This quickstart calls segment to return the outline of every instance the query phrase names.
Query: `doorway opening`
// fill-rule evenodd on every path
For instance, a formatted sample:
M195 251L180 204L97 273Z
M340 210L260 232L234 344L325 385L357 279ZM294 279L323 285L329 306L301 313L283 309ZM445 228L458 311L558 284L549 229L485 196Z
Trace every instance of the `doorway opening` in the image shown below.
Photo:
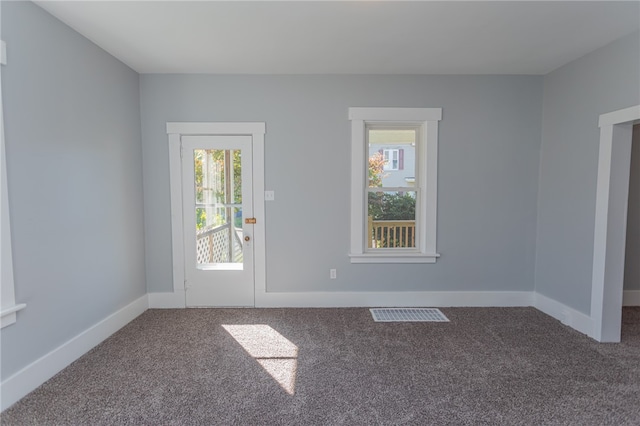
M625 341L625 336L633 330L634 324L640 323L640 203L640 124L633 125L632 137L631 160L629 191L627 223L625 261L623 293L623 307L621 331L621 340Z
M592 281L591 316L593 323L593 339L602 342L619 342L621 334L622 309L625 267L625 258L632 141L633 125L640 123L640 105L628 108L601 115L599 121L600 133L594 238L594 247Z

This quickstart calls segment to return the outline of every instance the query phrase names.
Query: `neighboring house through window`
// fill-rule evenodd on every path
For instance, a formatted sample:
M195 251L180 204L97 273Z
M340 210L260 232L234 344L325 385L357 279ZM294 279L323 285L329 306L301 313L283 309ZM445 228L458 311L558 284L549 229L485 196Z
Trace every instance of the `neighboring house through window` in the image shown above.
M436 251L437 169L438 125L442 112L440 108L349 108L349 117L352 123L352 169L351 244L350 258L352 263L434 263L439 255Z

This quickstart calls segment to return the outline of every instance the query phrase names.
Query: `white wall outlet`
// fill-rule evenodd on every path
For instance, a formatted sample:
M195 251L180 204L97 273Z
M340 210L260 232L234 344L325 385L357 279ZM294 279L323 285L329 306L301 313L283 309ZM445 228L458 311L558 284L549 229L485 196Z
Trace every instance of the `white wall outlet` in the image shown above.
M330 279L336 279L337 277L337 270L335 269L330 269Z
M274 201L275 199L275 192L271 190L267 190L266 192L265 190L265 201Z

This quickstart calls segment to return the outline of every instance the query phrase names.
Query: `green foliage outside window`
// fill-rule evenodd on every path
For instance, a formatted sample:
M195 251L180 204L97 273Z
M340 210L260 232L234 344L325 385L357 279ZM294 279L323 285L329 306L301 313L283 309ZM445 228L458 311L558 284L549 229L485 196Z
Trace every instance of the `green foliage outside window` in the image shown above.
M375 220L415 220L415 197L407 193L403 194L383 192L369 193L368 214ZM369 157L368 172L369 187L378 187L382 188L382 183L385 161L382 153L377 152Z
M203 168L204 160L204 155L210 155L209 160L217 163L217 169L221 171L218 177L221 189L226 187L224 170L225 162L225 150L195 150L194 160L195 174L196 200L203 200L205 191L212 188L204 188L204 172ZM234 204L242 204L242 197L241 150L234 150L232 159L233 175L233 200L228 200ZM215 218L207 218L207 213L205 208L198 208L196 212L196 225L197 231L209 226L217 226L227 222L223 216L218 214ZM219 202L227 202L226 197L224 191L217 191L214 195ZM241 227L241 218L235 218L235 225Z
M370 193L368 206L369 210L369 216L372 216L374 220L415 220L415 199L411 194L385 193Z

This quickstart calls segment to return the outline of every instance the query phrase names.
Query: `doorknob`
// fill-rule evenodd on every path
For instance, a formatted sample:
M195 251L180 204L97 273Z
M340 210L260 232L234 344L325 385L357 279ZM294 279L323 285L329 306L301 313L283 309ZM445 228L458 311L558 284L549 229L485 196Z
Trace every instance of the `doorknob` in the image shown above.
M248 242L250 241L250 237L249 236L245 236L244 239L247 243Z

